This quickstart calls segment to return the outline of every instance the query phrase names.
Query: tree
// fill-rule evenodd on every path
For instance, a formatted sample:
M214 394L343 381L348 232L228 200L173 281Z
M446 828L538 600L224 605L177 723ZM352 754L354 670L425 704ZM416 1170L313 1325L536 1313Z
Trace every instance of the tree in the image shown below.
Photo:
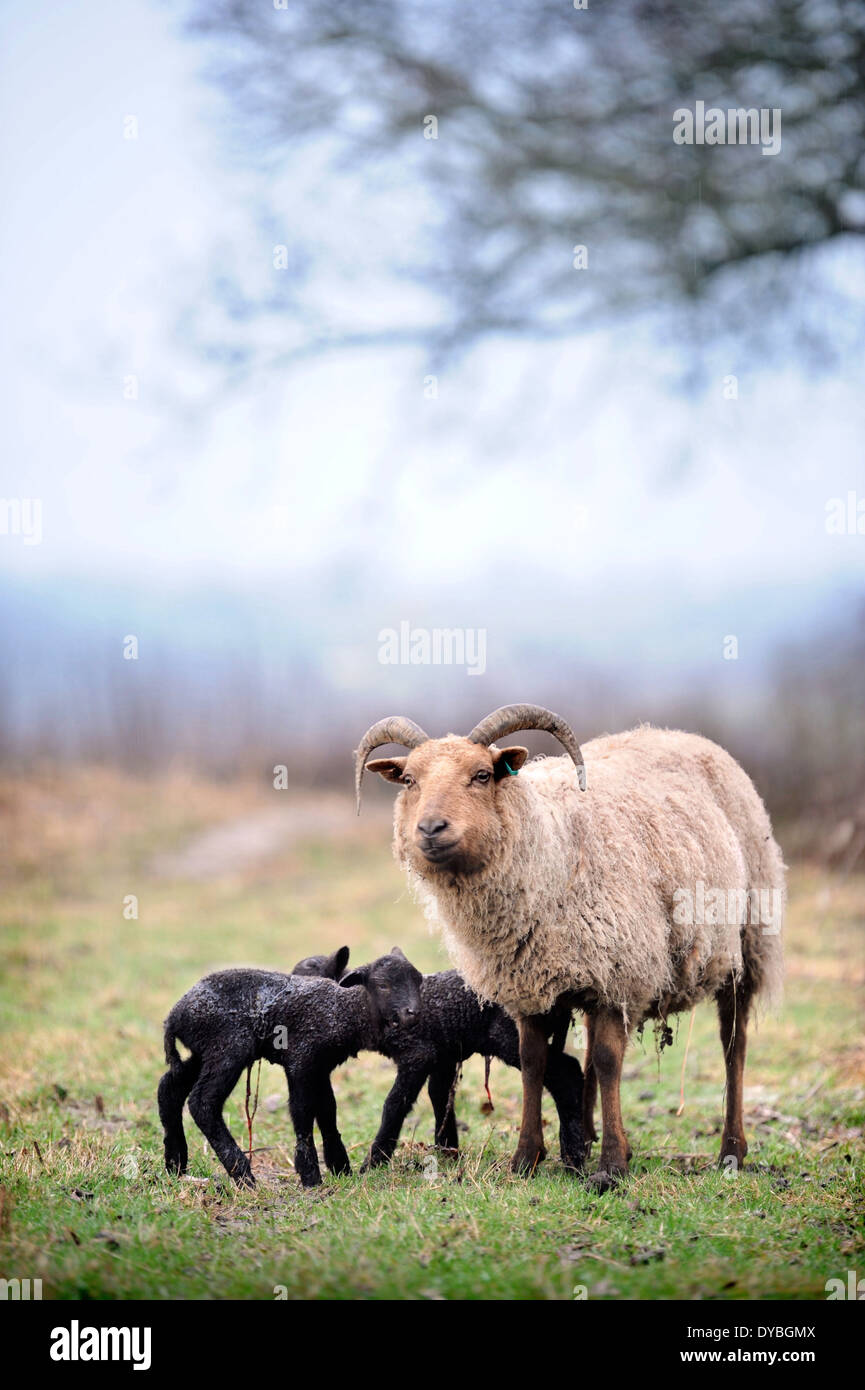
M695 333L703 313L734 328L767 326L777 305L795 300L801 335L812 332L812 306L825 318L830 293L843 310L845 293L832 284L831 244L860 258L865 218L865 7L855 0L588 0L584 10L566 0L438 0L284 0L193 0L189 30L211 46L214 73L231 98L233 119L270 168L311 147L328 149L333 166L418 190L422 215L394 273L435 293L436 310L350 325L328 314L310 315L300 351L341 336L351 342L407 340L464 345L490 334L563 335L641 313L685 312ZM780 112L780 150L769 154L761 143L676 143L676 111L710 108ZM299 234L291 252L301 267L310 251ZM280 313L279 294L263 297L260 310Z

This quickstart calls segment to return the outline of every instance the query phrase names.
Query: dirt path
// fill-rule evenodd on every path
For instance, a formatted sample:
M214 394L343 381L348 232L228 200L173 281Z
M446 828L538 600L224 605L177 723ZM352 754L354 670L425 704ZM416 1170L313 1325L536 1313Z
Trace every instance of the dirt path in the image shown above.
M201 881L237 874L276 856L281 851L304 841L367 838L371 823L375 824L377 833L390 822L378 807L366 814L364 826L359 826L352 801L342 794L322 792L308 795L219 824L197 834L179 850L157 856L151 866L154 876Z

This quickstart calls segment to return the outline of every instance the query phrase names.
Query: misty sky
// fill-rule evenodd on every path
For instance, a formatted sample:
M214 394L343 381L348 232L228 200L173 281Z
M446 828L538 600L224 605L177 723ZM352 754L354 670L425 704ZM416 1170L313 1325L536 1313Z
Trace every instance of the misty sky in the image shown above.
M674 384L689 366L687 350L657 347L646 327L597 333L568 344L496 343L441 369L438 400L424 399L423 379L436 366L412 350L339 354L289 371L262 372L233 393L183 333L189 305L207 306L214 265L228 263L241 281L260 287L272 275L273 233L256 211L263 184L228 142L230 109L201 78L202 54L176 27L176 10L146 3L70 0L49 12L17 0L2 11L2 161L7 200L0 258L6 325L2 367L5 437L0 496L42 498L44 539L38 547L0 538L0 575L44 581L84 577L143 587L217 584L253 592L281 578L348 563L380 593L399 592L448 618L450 597L493 590L523 571L555 592L557 621L570 592L614 623L648 607L659 625L683 603L772 591L771 613L788 629L839 589L861 584L865 538L826 534L825 503L856 488L865 497L865 400L852 361L821 374L811 366L763 362L739 346L709 345L687 392ZM412 293L386 281L387 249L413 228L410 189L388 198L323 174L311 155L270 186L288 241L293 226L316 229L326 250L315 292L373 321L384 296ZM839 249L836 273L849 287L855 270ZM124 379L138 377L139 400L123 400ZM738 376L739 400L724 400L723 381ZM128 115L138 119L138 139L123 139ZM387 237L366 235L386 213ZM293 341L288 319L274 347Z

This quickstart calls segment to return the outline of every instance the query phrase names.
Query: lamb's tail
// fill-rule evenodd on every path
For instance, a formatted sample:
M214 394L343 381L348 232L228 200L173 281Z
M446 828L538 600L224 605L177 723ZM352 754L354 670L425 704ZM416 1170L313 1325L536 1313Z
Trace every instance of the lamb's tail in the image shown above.
M201 1058L194 1053L188 1059L183 1059L178 1052L176 1035L170 1018L165 1022L164 1033L164 1049L165 1059L173 1078L189 1082L190 1088L200 1073L201 1067Z

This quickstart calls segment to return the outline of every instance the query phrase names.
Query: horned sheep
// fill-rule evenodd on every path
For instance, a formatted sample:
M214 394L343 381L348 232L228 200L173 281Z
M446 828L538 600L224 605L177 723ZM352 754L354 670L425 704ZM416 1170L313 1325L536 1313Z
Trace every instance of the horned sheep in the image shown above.
M728 753L702 736L646 726L588 742L583 753L566 721L537 705L515 705L496 710L465 737L431 738L401 715L380 721L365 733L355 754L357 800L365 767L400 785L394 816L394 852L432 919L441 927L455 964L479 997L502 1005L518 1022L524 1110L513 1170L530 1173L544 1156L540 1105L553 1013L563 1007L583 1010L589 1023L583 1112L587 1139L595 1139L593 1116L596 1088L600 1085L603 1123L600 1165L592 1180L602 1191L627 1171L630 1152L622 1123L619 1092L624 1051L633 1031L647 1019L665 1020L707 998L716 999L727 1075L727 1104L719 1161L741 1164L747 1150L741 1110L747 1022L755 996L776 996L782 979L781 919L784 899L784 865L763 804L749 777ZM498 747L494 741L521 729L544 729L556 737L569 755L529 761L525 747ZM733 912L692 911L701 889L722 892ZM406 756L368 760L373 749L396 742L411 750ZM757 909L771 893L769 920Z

